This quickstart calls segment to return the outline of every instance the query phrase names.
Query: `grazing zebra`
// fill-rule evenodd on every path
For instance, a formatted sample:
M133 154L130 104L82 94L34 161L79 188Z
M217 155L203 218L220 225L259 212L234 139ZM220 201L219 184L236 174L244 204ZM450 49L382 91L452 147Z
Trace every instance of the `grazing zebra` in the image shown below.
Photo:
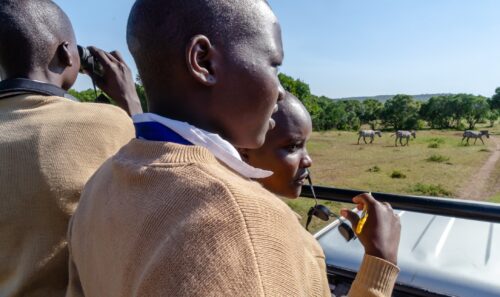
M464 140L467 139L467 145L469 144L469 140L470 138L474 138L475 139L474 144L476 144L478 138L479 139L480 139L484 146L484 140L483 142L482 136L487 136L485 137L489 138L489 131L485 130L479 131L466 130L463 135L462 142L462 144Z
M395 141L395 145L397 148L398 139L401 145L402 146L409 146L409 141L411 136L413 136L413 138L416 138L416 131L411 131L399 130L395 132L396 137ZM403 138L406 139L406 144L403 144Z
M379 130L362 130L360 131L359 132L358 142L357 144L359 145L360 140L362 137L366 145L367 144L366 139L368 137L371 139L369 144L373 143L375 135L377 135L380 137L382 137L382 132Z

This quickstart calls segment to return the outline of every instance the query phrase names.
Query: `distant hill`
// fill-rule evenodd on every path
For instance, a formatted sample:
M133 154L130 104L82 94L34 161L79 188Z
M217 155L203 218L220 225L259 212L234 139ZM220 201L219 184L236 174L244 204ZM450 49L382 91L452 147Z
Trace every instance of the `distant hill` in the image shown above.
M367 99L375 99L384 102L394 97L396 95L379 95L375 96L368 96L354 97L336 98L332 100L356 100L363 101ZM432 97L436 96L453 95L449 93L441 93L439 94L429 94L411 95L415 100L420 101L426 101Z

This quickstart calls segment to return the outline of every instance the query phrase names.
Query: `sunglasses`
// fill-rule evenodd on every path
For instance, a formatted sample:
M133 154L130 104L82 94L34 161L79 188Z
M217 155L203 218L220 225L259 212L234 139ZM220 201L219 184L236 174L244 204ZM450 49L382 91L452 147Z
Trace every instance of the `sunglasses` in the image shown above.
M313 217L317 217L323 221L329 221L330 218L335 218L339 220L340 224L338 227L339 232L346 241L349 241L356 238L355 234L351 227L346 223L344 218L341 217L333 212L327 207L318 203L314 189L312 181L310 172L308 170L308 175L307 177L311 191L315 201L315 205L308 211L307 221L305 227L307 231Z

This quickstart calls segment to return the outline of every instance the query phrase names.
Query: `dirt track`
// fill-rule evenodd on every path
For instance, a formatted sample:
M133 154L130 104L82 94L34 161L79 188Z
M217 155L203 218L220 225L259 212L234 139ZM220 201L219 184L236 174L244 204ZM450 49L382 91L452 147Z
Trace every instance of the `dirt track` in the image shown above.
M485 200L494 193L489 193L488 188L488 184L489 178L491 174L497 166L500 166L500 136L491 136L490 140L495 143L494 150L492 154L478 171L471 178L469 182L465 184L458 197L459 198L470 200Z

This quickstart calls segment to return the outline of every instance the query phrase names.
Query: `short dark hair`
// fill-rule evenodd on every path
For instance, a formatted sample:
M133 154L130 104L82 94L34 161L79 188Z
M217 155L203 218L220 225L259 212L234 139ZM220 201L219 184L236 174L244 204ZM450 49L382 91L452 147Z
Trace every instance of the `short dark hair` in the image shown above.
M268 2L263 0L137 0L133 7L128 21L127 36L128 47L134 57L140 74L146 88L150 79L168 76L165 72L165 66L173 64L184 58L184 47L194 35L201 34L207 36L214 43L229 46L257 31L254 20L257 16L251 12L259 1Z
M74 37L73 30L69 19L59 6L52 1L48 0L0 0L0 18L3 22L0 26L0 64L5 71L10 74L25 73L34 68L39 67L46 67L50 62L53 56L53 51L62 38Z
M285 95L284 99L278 102L278 111L271 117L276 118L282 117L286 118L287 117L296 116L299 114L304 115L310 118L310 115L303 103L293 94L287 91Z

